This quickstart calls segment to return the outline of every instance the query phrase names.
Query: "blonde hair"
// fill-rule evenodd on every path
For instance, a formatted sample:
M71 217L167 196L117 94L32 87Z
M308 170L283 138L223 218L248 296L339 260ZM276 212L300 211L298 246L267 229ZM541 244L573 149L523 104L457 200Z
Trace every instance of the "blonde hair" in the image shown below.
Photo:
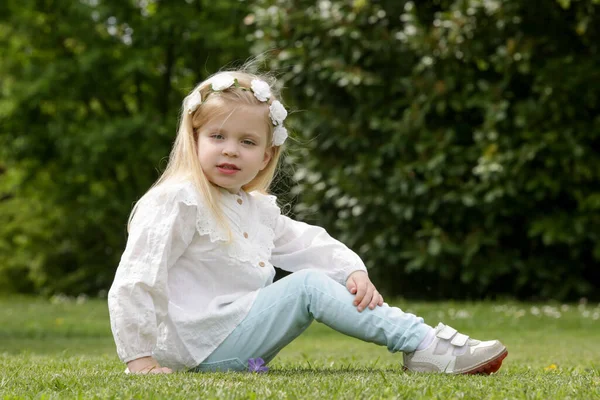
M144 196L152 189L168 183L190 180L205 200L206 204L221 223L226 224L217 200L221 194L207 178L202 170L198 157L198 133L201 127L217 116L232 112L236 106L261 105L265 108L265 126L268 127L267 138L268 147L272 142L274 127L268 115L268 108L270 103L276 100L280 101L280 92L274 79L265 75L258 75L240 70L217 73L197 85L184 99L182 106L178 131L174 144L170 153L169 160L165 170ZM260 79L268 83L271 88L271 97L268 103L261 102L254 96L253 92L232 87L221 92L211 92L210 88L211 80L225 73L237 79L240 86L250 88L252 79ZM274 178L282 151L282 146L271 146L272 156L265 168L260 171L254 179L242 187L245 192L257 191L267 194L270 186ZM204 102L193 112L189 114L187 105L191 96L195 91L199 91ZM130 213L128 228L135 213L138 202Z

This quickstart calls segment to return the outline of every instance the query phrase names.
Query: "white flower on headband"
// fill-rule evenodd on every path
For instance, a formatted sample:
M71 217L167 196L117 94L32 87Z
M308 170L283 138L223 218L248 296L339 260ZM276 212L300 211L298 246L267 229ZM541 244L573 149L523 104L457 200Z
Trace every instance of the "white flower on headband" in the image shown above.
M281 125L279 125L274 129L272 142L273 146L280 146L284 143L288 136L288 133L286 128Z
M187 100L187 109L189 114L193 113L200 105L202 102L202 98L199 90L194 90Z
M217 75L210 79L210 89L203 100L199 90L196 90L187 97L185 105L189 114L193 114L211 93L223 91L233 86L242 90L251 91L260 102L267 103L272 96L270 87L268 83L259 79L255 79L251 81L250 88L242 86L239 83L232 75L226 73ZM288 114L284 106L277 99L269 105L269 116L275 126L272 142L273 146L280 146L284 143L288 136L287 129L282 125Z
M266 102L271 96L270 86L264 81L257 79L251 80L251 89L257 99L262 102Z
M270 117L274 125L281 125L286 118L287 116L287 112L283 105L277 100L275 100L270 106L269 108L270 112Z
M216 76L211 79L211 84L213 92L214 91L221 91L226 89L234 85L235 80L231 75L227 74L222 74Z

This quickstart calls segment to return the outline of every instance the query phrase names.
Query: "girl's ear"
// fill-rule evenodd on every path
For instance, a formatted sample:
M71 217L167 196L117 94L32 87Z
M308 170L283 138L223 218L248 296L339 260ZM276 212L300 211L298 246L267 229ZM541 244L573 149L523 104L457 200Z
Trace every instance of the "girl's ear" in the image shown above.
M262 165L260 170L262 171L268 164L271 159L273 155L273 146L270 146L265 149Z

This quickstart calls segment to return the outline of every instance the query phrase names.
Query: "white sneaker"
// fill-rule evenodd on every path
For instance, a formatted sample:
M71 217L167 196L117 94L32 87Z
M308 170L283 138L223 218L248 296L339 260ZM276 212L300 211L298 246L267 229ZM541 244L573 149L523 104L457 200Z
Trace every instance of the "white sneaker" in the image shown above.
M490 374L496 372L501 366L503 360L508 354L505 346L497 340L489 341L482 341L471 339L467 336L450 327L440 323L435 329L435 337L432 342L427 348L410 353L404 355L404 369L417 372L431 372L455 374Z

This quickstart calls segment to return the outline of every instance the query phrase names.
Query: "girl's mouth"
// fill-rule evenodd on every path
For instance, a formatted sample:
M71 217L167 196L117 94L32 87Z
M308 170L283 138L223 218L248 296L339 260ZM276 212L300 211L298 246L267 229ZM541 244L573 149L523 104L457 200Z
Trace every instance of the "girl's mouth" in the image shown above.
M229 164L225 163L223 164L217 165L217 169L222 173L227 174L233 174L239 171L240 169L236 166L232 164Z

